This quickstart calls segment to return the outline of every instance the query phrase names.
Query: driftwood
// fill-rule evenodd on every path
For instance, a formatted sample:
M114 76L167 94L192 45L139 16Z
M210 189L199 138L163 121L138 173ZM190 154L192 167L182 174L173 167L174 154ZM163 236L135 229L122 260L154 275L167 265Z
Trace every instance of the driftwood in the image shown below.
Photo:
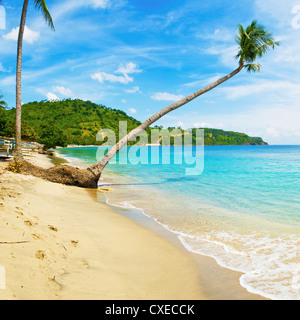
M28 241L18 241L16 242L0 242L0 246L2 244L21 244L30 242Z
M11 171L24 174L35 176L49 181L66 185L75 186L86 188L92 188L97 189L98 185L98 178L93 173L93 172L87 169L75 168L71 166L61 165L46 169L36 166L26 161L11 161ZM15 171L15 167L17 168Z

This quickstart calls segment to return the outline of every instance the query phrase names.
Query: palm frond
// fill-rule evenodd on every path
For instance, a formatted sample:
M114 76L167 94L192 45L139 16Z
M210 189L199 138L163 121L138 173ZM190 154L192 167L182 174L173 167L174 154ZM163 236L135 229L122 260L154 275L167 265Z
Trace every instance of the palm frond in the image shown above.
M7 106L7 103L3 100L1 101L0 102L0 110L4 110ZM0 99L4 98L3 97L3 95L0 95Z
M33 0L34 3L36 8L41 11L42 14L45 20L48 24L51 29L55 31L55 29L54 25L53 20L49 11L46 3L45 0Z
M260 64L254 63L257 58L260 58L264 55L270 50L274 48L280 44L275 41L273 35L268 31L261 25L259 25L255 19L245 31L242 25L238 24L238 33L236 37L236 41L239 45L240 49L238 53L235 58L239 60L240 65L244 65L247 71L251 72L260 71Z
M248 73L249 72L259 72L261 69L261 65L257 63L253 63L255 64L249 64L245 65L245 67Z

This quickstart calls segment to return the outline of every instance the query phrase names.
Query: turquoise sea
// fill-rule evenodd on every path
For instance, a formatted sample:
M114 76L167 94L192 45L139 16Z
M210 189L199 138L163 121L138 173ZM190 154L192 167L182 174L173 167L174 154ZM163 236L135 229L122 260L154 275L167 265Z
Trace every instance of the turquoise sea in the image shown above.
M106 193L107 202L112 205L135 209L135 214L145 214L176 234L185 247L190 251L212 257L223 267L242 272L240 284L249 291L273 299L300 299L300 146L205 146L204 151L204 170L195 175L187 175L186 168L191 166L188 158L196 154L199 147L189 147L185 161L181 164L174 164L176 156L182 151L182 147L143 147L149 152L141 152L140 158L142 163L133 163L121 164L134 149L124 148L115 164L108 165L99 184L111 185L112 191ZM96 162L97 147L76 148L58 149L58 153L67 158L72 165L85 167ZM160 160L155 164L147 164L147 159L156 154ZM172 159L169 164L162 164L163 157ZM197 153L202 157L201 152Z

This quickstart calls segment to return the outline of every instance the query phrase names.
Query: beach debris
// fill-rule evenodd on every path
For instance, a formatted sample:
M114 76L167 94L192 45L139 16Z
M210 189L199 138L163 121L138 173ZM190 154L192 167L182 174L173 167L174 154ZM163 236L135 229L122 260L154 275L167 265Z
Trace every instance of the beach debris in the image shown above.
M71 244L75 247L77 247L77 246L79 242L80 241L77 241L71 240Z
M54 277L49 277L48 279L49 281L54 283L58 286L60 290L63 288L62 284L61 284L56 280L56 276L52 276Z
M48 227L51 231L58 232L58 229L55 227L51 225L48 225Z
M31 221L30 220L26 220L25 222L24 220L24 224L28 226L29 227L33 225Z
M36 255L35 255L37 259L42 260L46 259L45 258L45 252L41 250L37 250L39 251L36 251Z
M15 159L14 160L10 162L6 169L9 171L13 172L14 173L22 173L23 162L22 164L22 162Z
M112 191L112 188L106 187L102 187L98 190L101 192L107 192Z
M17 241L13 242L0 242L0 244L22 244L30 242L28 241Z
M41 239L39 235L35 234L32 234L33 239L36 240L40 240Z
M68 251L66 247L61 243L59 244L67 251Z

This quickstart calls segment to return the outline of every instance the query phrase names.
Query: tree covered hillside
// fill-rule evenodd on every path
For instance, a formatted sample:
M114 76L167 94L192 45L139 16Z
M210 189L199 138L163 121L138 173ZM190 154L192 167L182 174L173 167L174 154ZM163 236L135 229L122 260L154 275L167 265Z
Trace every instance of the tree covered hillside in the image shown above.
M113 109L87 101L66 99L61 101L44 101L27 103L22 106L22 139L29 141L37 141L42 143L50 135L58 134L61 139L60 145L76 144L81 145L95 145L101 143L96 141L96 135L102 129L112 129L116 134L117 140L119 137L119 121L127 121L128 133L142 123L127 115L124 111ZM262 138L254 138L242 133L205 128L205 145L262 145L266 144ZM15 109L9 110L1 110L0 129L0 135L14 136L15 132ZM184 130L178 128L182 134L182 143L184 140ZM174 143L174 136L169 140L172 146ZM193 133L193 144L196 144L196 138ZM170 132L176 128L168 127ZM155 126L155 128L162 129L162 127ZM149 142L152 140L149 135Z
M244 133L240 133L231 131L226 131L218 129L205 128L205 132L204 136L206 145L267 145L267 143L263 141L263 139L259 137L250 137Z
M51 101L31 102L22 106L22 121L34 129L39 136L42 127L49 122L54 122L56 127L63 130L68 140L68 144L82 144L80 145L96 144L96 136L98 131L102 129L113 129L118 135L119 121L127 121L128 130L132 130L140 124L140 122L133 118L128 116L124 111L108 108L102 105L98 105L89 101L76 100L66 99L68 100L56 101ZM13 109L9 111L9 117L12 121L15 116L15 110Z

